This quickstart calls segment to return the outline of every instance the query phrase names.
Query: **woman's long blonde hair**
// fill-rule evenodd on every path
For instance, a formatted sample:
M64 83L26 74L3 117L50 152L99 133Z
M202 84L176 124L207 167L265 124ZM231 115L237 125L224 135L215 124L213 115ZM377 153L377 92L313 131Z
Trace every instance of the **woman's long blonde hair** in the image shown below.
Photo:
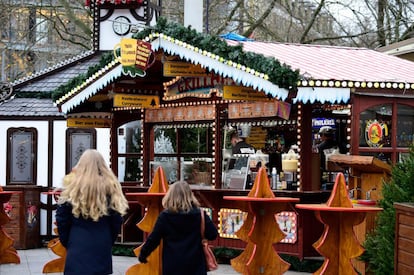
M170 186L166 194L162 200L162 204L164 208L172 212L189 212L192 208L201 206L193 193L188 183L184 181L177 181Z
M97 150L89 149L83 153L74 169L69 175L65 176L63 189L59 199L60 204L68 202L72 205L72 212L75 217L92 218L95 222L101 217L108 214L108 210L112 209L118 212L122 215L126 214L128 207L128 202L123 194L121 186L117 178L112 171L107 165L101 154Z

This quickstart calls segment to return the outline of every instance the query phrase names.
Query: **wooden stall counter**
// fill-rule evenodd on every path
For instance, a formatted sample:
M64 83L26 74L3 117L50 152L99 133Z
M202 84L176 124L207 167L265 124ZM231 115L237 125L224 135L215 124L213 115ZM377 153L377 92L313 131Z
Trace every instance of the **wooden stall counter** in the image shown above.
M383 180L387 180L391 174L391 166L375 157L369 156L350 155L338 154L329 155L328 162L328 168L333 166L345 169L350 168L350 175L348 184L348 188L352 197L350 199L369 201L376 201L381 198L382 184Z
M219 230L219 238L209 243L216 247L222 247L238 249L243 249L246 245L244 241L231 232L225 231L223 227L226 219L235 216L242 217L244 213L236 213L232 211L237 211L237 202L231 199L223 199L229 197L247 196L251 190L220 188L201 186L194 184L191 187L193 192L207 212L211 214L211 218ZM323 225L317 221L315 216L312 212L294 208L282 213L281 219L289 223L293 221L294 232L292 236L274 244L274 248L278 253L295 256L299 258L319 256L319 254L312 245L319 237L323 230ZM331 192L319 190L315 191L277 190L269 190L278 198L290 197L297 199L299 203L319 203L327 201ZM123 186L124 191L130 204L135 209L132 211L135 215L131 221L142 220L141 213L145 203L146 197L154 196L148 192L151 187L139 186ZM141 236L145 238L145 231L141 230L141 235L137 230L135 223L128 225L129 232L135 236ZM129 243L139 244L141 241Z
M11 221L4 226L4 229L10 237L14 239L14 248L18 249L29 249L41 247L40 232L40 194L42 190L42 186L32 185L8 185L3 187L4 191L16 192L11 197L8 203L11 207L10 213Z
M214 246L238 249L244 249L245 243L232 232L229 233L224 227L226 220L232 217L243 217L244 213L237 212L239 202L229 198L234 197L246 197L251 190L235 189L199 189L194 186L193 191L203 207L211 209L212 219L219 229L220 237L215 241L211 242ZM274 244L274 248L278 253L295 256L299 258L319 256L319 254L312 245L319 237L323 230L323 225L319 223L314 214L311 212L293 208L283 212L278 223L285 222L292 223L294 232L290 237ZM326 202L330 195L331 191L301 191L279 190L269 190L277 198L282 198L287 197L297 199L297 203L317 203Z

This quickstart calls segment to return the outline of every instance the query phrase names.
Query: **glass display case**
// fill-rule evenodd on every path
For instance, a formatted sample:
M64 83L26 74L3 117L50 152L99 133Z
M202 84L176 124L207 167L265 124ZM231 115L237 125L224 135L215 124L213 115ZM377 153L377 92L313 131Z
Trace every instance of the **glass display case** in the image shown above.
M226 165L223 171L223 180L222 189L250 189L253 185L258 169L267 165L269 161L269 156L258 151L256 154L237 154L233 155L226 160Z
M156 170L160 166L162 166L169 185L179 180L187 181L191 185L195 185L205 187L212 187L212 181L211 177L212 167L212 158L194 158L188 161L182 160L178 161L174 158L161 158L150 162L150 169L151 181Z

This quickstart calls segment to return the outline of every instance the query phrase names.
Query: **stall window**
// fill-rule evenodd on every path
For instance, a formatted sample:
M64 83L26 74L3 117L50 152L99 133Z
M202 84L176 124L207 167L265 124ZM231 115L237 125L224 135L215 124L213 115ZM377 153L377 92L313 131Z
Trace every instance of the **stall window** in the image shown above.
M141 120L137 120L126 123L117 128L118 142L118 177L119 181L124 182L136 182L141 180L142 170L142 155L141 151L142 143L141 137L142 133L142 125Z
M37 154L37 130L34 128L9 128L7 131L8 140L7 153L8 158L7 165L7 180L6 184L36 184Z
M155 136L154 153L155 155L159 155L161 157L156 157L156 159L158 158L162 158L162 155L175 154L177 151L177 145L176 141L177 137L177 129L175 128L157 128L159 127L155 128Z
M397 147L408 147L413 144L413 135L414 131L413 127L414 121L414 108L405 105L399 104L397 106L397 117L398 115L397 124Z
M77 164L78 160L85 150L90 149L96 149L96 129L85 129L69 128L66 132L66 173L69 173L73 167Z
M180 143L180 148L183 153L200 154L204 154L208 153L208 128L202 127L196 127L194 128L187 128L179 129Z
M212 146L210 142L212 138L210 126L194 124L195 125L177 125L180 127L168 127L158 126L154 128L155 139L154 146L154 159L150 164L150 174L151 180L155 170L158 166L162 166L170 184L177 180L185 180L192 184L211 184L211 168L213 160L211 150Z
M394 163L402 160L408 151L408 147L413 144L413 135L414 107L395 102L393 103L381 104L370 107L364 110L360 113L359 142L359 155L365 155L374 156L389 163Z
M362 112L360 116L360 133L359 146L362 147L380 148L385 147L391 147L392 117L392 104L386 104L384 105L378 105L370 108Z

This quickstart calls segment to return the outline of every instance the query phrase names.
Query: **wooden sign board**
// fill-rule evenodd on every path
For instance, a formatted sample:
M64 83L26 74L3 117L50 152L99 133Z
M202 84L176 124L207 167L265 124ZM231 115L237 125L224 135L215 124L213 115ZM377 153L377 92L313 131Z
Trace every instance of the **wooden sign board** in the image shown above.
M201 106L188 106L184 107L164 108L159 109L155 110L146 110L145 122L164 122L187 121L195 121L210 120L214 120L216 116L215 109L214 105L205 105Z
M257 150L261 149L265 147L265 143L267 134L267 131L261 127L252 127L251 130L249 137L246 138L246 141L253 146Z
M164 76L174 77L175 76L204 76L208 73L206 73L206 69L201 67L199 64L195 65L191 63L185 62L171 61L167 61L166 63L165 61L163 68L163 72Z
M72 128L110 128L111 126L111 119L101 118L68 118L67 121L67 127Z
M148 66L150 58L152 52L151 47L151 43L138 40L137 42L137 46L136 57L135 66L140 69L145 70L149 67Z
M238 100L258 101L269 100L264 92L259 92L255 90L252 88L240 86L224 86L223 89L223 99Z
M160 104L158 96L148 95L141 95L119 94L115 94L114 99L114 104L113 102L114 107L128 107L149 108L155 108L159 107Z

